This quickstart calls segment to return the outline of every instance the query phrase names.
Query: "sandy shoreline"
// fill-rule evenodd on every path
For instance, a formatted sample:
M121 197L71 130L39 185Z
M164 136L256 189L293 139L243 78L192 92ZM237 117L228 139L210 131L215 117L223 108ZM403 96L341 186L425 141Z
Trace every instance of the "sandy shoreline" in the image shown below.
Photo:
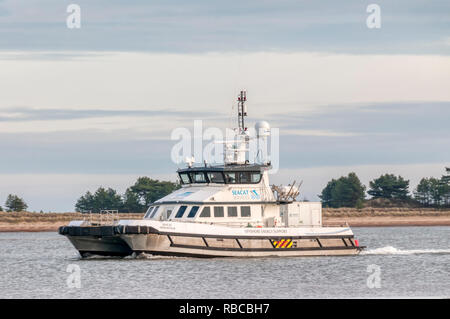
M336 225L342 225L346 223L352 227L373 227L406 226L450 226L450 210L440 211L429 209L423 210L389 209L385 209L369 210L365 209L361 211L353 209L324 209L323 214L323 224L331 226ZM0 212L0 232L56 232L60 226L67 225L70 220L81 219L85 216L77 213L43 213L8 213ZM142 218L143 214L121 214L120 219L138 219Z
M370 217L342 217L338 218L334 217L323 218L324 225L333 225L346 222L352 227L384 227L407 226L450 226L450 216L436 216L432 217L424 216L376 216Z

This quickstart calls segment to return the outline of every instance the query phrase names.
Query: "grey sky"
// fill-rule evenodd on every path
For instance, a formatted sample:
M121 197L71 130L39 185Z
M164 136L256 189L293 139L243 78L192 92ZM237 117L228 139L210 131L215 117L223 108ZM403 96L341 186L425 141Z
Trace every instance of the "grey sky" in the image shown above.
M412 180L412 187L423 176L440 176L445 165L450 166L450 89L450 3L446 1L211 1L82 0L78 1L43 0L0 0L0 206L9 193L17 193L26 198L32 210L70 211L81 193L104 185L123 191L140 175L174 180L176 165L170 161L170 151L175 142L169 140L171 131L178 127L192 128L193 120L202 119L205 127L229 127L235 95L242 87L248 90L249 124L264 119L280 129L280 171L273 181L287 183L294 177L305 180L303 195L313 200L328 180L353 171L357 172L365 183L382 173L389 172L401 174ZM81 6L81 29L66 28L66 6L74 2ZM381 6L382 29L368 29L366 8L372 2Z
M418 53L449 54L450 3L444 0L440 1L406 0L399 1L381 0L374 2L356 0L340 1L329 0L311 1L286 0L268 1L255 0L233 1L181 1L102 0L92 1L83 0L73 1L49 0L45 1L1 0L0 5L0 49L12 50L141 51L164 52L244 51L276 50L341 52L350 53ZM80 4L82 12L82 28L78 30L65 29L66 7L71 3ZM366 8L371 3L379 4L382 10L382 30L370 30L364 25L367 17Z
M280 148L281 168L287 168L330 166L337 165L341 166L385 164L396 164L441 163L443 159L450 159L450 148L444 147L450 140L450 127L447 123L450 116L450 102L422 102L420 103L384 103L356 106L346 109L339 106L328 106L315 113L305 114L292 112L288 114L282 113L274 113L264 118L269 120L273 127L279 127L281 135ZM135 174L151 171L153 167L158 167L158 171L169 173L176 167L169 159L171 147L176 143L170 140L170 134L174 127L168 126L150 132L160 138L151 138L147 131L140 131L132 128L103 131L99 129L48 132L10 133L0 133L0 149L8 151L8 156L0 157L0 173L66 173L73 174L90 173ZM37 119L45 119L48 126L52 126L52 121L92 118L138 116L151 123L156 112L136 110L66 110L55 113L50 110L37 110L21 108L21 117L7 117L17 111L13 109L3 110L0 122ZM200 118L198 113L189 114L164 112L165 120L170 123L181 117L186 119L185 127L193 131L193 120ZM203 128L217 126L217 119L228 119L229 114L218 112L213 119L210 114L205 114ZM257 117L249 120L249 125L258 121Z

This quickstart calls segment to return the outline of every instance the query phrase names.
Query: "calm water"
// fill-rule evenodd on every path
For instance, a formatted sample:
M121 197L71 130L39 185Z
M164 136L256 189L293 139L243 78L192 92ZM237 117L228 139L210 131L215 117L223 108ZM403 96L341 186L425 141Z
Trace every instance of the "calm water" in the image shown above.
M424 297L450 297L450 227L388 227L384 228L353 228L361 244L369 247L364 255L345 257L322 257L235 259L206 259L158 257L131 258L121 259L93 258L82 260L66 238L55 233L0 233L0 298L318 298L335 298ZM81 288L69 288L66 281L69 274L66 270L71 263L81 268ZM380 288L369 288L367 284L368 278L374 272L368 272L368 268L380 270Z

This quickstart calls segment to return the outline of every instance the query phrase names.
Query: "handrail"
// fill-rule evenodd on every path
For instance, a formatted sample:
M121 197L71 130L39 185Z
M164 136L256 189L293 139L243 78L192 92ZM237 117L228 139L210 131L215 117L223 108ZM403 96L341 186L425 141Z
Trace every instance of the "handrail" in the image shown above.
M89 211L80 212L84 215L88 215L83 217L83 221L90 225L113 225L117 223L120 219L119 215L118 210L102 210L101 209L99 213L93 213L91 210Z

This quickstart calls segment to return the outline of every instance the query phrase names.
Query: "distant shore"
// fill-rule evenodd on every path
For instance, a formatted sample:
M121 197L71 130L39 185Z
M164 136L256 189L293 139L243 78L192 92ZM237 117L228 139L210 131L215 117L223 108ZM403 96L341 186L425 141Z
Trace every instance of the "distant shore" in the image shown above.
M0 212L0 232L48 232L52 231L56 232L60 226L67 225L72 220L82 220L89 217L80 213L43 213L21 212L15 212L11 213L5 212ZM141 219L145 215L140 213L138 214L119 214L119 219Z
M342 225L346 223L352 227L376 227L399 226L450 226L450 210L443 210L411 208L365 208L360 210L352 208L341 208L337 209L327 208L323 208L323 223L325 226ZM0 232L56 232L60 226L66 225L72 220L79 220L87 216L77 213L34 213L26 212L14 213L0 212ZM141 219L144 214L120 214L120 219Z

